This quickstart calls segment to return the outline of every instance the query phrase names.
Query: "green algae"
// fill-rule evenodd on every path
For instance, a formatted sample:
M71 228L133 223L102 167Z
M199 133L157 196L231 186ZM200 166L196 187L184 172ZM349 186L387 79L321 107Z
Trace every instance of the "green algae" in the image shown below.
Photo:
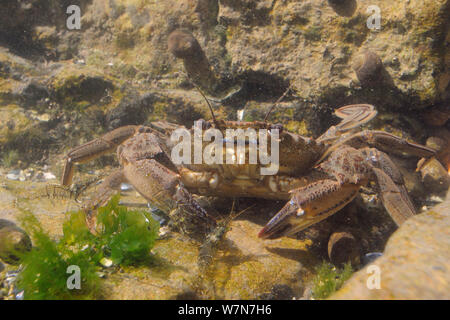
M106 206L99 209L98 216L98 223L103 226L100 236L107 248L114 263L128 265L141 262L147 259L150 251L153 247L158 236L159 227L159 223L152 218L149 212L141 210L128 210L126 207L118 205L119 199L119 195L115 195Z
M101 269L101 263L105 258L110 260L115 264L124 266L146 264L151 260L150 251L155 244L159 229L159 223L152 218L150 213L140 210L129 210L125 207L119 205L119 195L115 195L105 206L98 209L97 223L100 229L96 235L92 234L87 227L85 213L82 211L70 212L67 219L63 225L63 236L57 241L53 241L49 235L44 231L36 217L30 211L23 211L21 218L22 226L31 236L34 240L34 247L31 251L20 256L24 269L19 276L18 287L25 290L25 299L86 299L101 298L101 285L98 273ZM68 289L69 266L75 266L79 267L81 278L81 289Z
M31 235L34 240L35 247L28 253L23 254L21 261L24 268L19 276L17 286L25 292L24 298L28 300L54 300L61 299L65 300L72 299L91 299L99 296L100 290L100 285L99 278L96 272L98 268L93 262L89 250L77 250L65 245L62 241L58 242L53 241L47 233L42 228L35 216L30 212L23 212L21 218L23 226ZM68 289L68 268L73 265L78 266L80 271L80 289Z
M327 262L324 262L316 268L316 275L313 280L313 284L312 295L314 299L324 299L328 298L331 294L338 290L343 285L345 281L349 279L353 273L353 270L350 263L345 264L343 268L339 269Z
M85 215L83 211L73 212L69 214L68 220L64 223L63 228L64 236L61 241L67 245L88 246L95 249L95 259L97 263L103 258L111 259L115 264L128 265L138 264L148 260L150 251L153 247L158 236L159 227L159 223L152 218L150 213L142 210L129 210L125 207L119 205L119 195L115 195L105 206L98 209L97 224L101 227L97 235L93 235L89 230L85 222Z

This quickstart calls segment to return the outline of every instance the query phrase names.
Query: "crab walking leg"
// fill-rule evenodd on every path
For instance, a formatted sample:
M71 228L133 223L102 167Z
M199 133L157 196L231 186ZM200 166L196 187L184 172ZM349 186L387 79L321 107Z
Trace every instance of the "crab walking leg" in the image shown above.
M325 142L335 140L339 138L342 134L358 127L368 122L376 116L377 112L373 106L368 104L356 104L352 105L348 105L335 110L335 115L343 120L335 126L330 127L326 132L317 139L318 142Z
M129 181L142 196L154 204L160 209L166 212L170 212L172 218L182 220L177 222L182 223L181 230L194 239L203 237L211 231L216 226L216 222L195 200L182 184L179 175L169 169L160 163L153 159L144 159L133 162L126 163L123 170L125 178ZM203 232L199 233L200 229Z
M397 225L400 225L409 218L416 214L416 210L407 192L402 175L396 166L386 153L373 148L364 148L360 150L367 158L373 166L372 170L376 180L383 204L390 215Z
M314 182L304 187L292 190L292 198L267 224L260 232L258 236L265 239L274 239L293 234L306 228L328 217L341 209L347 204L352 201L359 191L360 184L344 183L344 184L334 180L327 179Z
M436 151L420 144L413 143L386 132L382 131L376 131L366 130L346 137L341 140L328 149L316 163L319 163L334 151L345 145L351 146L355 148L367 147L373 147L388 152L397 153L395 154L404 153L419 157L428 158L435 155Z
M84 163L107 153L113 152L121 143L135 134L138 127L131 125L118 128L110 132L99 138L93 140L73 149L67 154L67 158L64 167L61 183L62 185L67 186L71 184L74 172L74 163Z
M96 213L98 208L106 203L111 197L115 192L120 191L120 187L122 183L127 181L123 173L123 169L117 169L111 174L100 184L98 188L94 199L88 202L83 206L83 210L85 211L87 224L91 232L95 233L96 221Z
M401 190L405 187L401 188L394 183L385 172L377 168L373 168L373 171L377 179L377 183L381 197L382 202L387 211L397 225L401 225L409 218L413 216L416 212L413 205L406 192L406 190Z

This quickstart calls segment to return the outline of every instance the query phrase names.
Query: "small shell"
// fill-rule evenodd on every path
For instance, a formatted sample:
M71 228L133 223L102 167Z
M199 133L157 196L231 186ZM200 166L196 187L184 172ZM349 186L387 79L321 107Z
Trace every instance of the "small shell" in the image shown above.
M352 66L360 82L363 87L370 87L375 85L379 81L381 77L381 73L383 66L382 62L379 56L375 53L371 51L367 51L360 55L357 56Z
M340 265L346 262L352 262L352 264L358 264L360 257L360 246L358 242L352 234L348 232L336 232L331 235L328 244L328 255L332 263L336 265Z

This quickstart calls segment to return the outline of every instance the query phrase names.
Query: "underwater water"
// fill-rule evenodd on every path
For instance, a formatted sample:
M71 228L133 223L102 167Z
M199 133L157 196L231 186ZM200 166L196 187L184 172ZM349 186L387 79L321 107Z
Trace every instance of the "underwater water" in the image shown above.
M372 1L368 0L317 1L215 0L15 0L0 4L0 300L43 299L192 299L291 300L336 299L450 299L450 235L450 99L449 0Z

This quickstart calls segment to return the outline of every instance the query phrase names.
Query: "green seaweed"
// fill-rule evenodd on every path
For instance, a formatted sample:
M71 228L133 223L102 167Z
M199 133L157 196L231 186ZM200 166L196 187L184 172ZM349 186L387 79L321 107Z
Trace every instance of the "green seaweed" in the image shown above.
M160 224L152 218L150 213L140 210L129 210L125 207L119 205L119 195L115 195L105 206L98 209L97 223L99 227L98 234L94 235L90 232L86 224L86 219L84 211L70 212L67 219L63 225L63 237L57 241L52 240L42 228L39 222L32 213L24 210L21 220L23 228L29 233L34 240L34 248L20 257L24 268L19 277L18 287L25 290L25 299L85 299L100 298L101 286L97 272L101 267L102 259L107 258L117 265L137 265L151 259L150 251L153 247L157 238ZM81 289L67 289L67 282L70 275L67 268L72 265L79 266L81 273Z
M93 262L89 251L75 250L70 247L54 241L48 235L42 228L35 216L30 212L23 212L21 218L23 227L32 235L35 247L29 252L22 255L21 262L24 267L18 278L17 288L23 289L25 293L24 297L28 300L57 300L61 299L65 300L78 299L91 299L99 296L100 290L100 285L99 278L96 272L98 268ZM80 289L69 289L67 283L70 276L67 269L72 265L77 265L80 269L81 285Z
M327 262L324 262L316 268L316 275L313 280L313 284L312 295L314 299L325 299L327 298L341 287L345 281L349 279L353 273L353 270L350 263L345 264L342 269L339 269Z
M98 262L103 258L111 259L115 264L128 265L141 263L148 260L150 251L153 247L158 236L159 227L159 223L152 218L149 212L141 210L128 210L127 207L118 205L120 197L118 193L103 207L98 208L97 221L100 230L96 236L90 233L85 221L85 215L83 211L73 212L69 214L68 220L64 223L63 228L64 238L60 241L67 245L82 247L87 246L94 248L95 254L95 261Z
M97 222L103 227L100 236L106 246L110 251L110 256L113 262L117 264L129 265L145 261L148 257L150 251L153 247L158 236L159 223L153 219L147 211L139 210L129 210L123 206L119 206L119 195L115 195L106 206L99 209Z

